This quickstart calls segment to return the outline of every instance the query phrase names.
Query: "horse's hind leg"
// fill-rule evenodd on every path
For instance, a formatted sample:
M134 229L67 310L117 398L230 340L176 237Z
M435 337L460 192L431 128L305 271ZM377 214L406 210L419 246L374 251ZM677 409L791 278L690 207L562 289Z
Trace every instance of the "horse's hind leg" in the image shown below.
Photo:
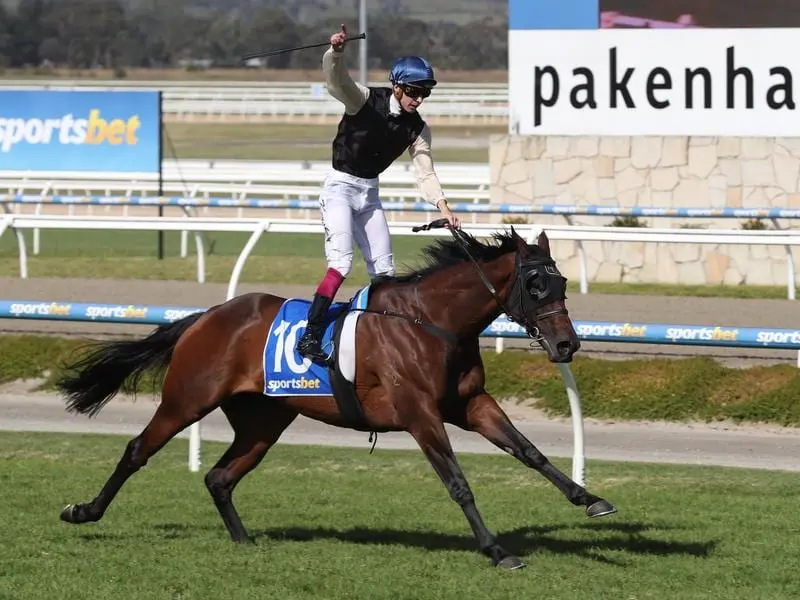
M214 401L192 406L186 406L172 399L170 395L166 393L150 421L141 433L130 441L114 471L98 495L89 503L67 505L62 511L60 517L63 521L76 524L99 521L116 495L127 480L147 463L150 458L178 433L213 410L219 404Z
M561 491L572 504L586 507L586 514L590 517L603 516L617 512L616 508L606 500L591 494L554 466L511 422L492 396L488 394L482 394L472 398L466 408L466 414L454 422L456 425L479 433L502 450L510 454L527 466L539 472Z
M256 393L248 393L235 396L226 401L220 406L234 430L235 436L231 445L205 477L206 485L233 541L241 543L252 543L232 501L233 489L244 476L258 465L283 432L293 421L298 413L275 400Z

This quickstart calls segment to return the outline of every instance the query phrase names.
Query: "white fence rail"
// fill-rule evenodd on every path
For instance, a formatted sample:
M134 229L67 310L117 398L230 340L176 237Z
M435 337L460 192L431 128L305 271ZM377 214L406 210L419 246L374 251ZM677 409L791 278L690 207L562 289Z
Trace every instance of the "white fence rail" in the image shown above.
M325 234L321 222L296 219L228 219L197 217L80 217L68 216L22 215L12 213L4 216L6 226L14 230L17 236L19 252L20 278L28 278L27 253L23 230L60 229L90 230L94 229L119 230L190 231L194 233L197 256L197 282L205 282L205 253L201 231L224 231L249 232L251 236L236 262L228 290L234 289L244 264L263 233L304 233ZM794 301L796 285L795 270L792 249L800 245L800 230L764 230L637 228L570 225L548 225L544 227L550 240L570 240L578 243L580 292L588 294L588 271L582 243L589 241L661 243L686 244L715 244L783 246L787 256L787 297ZM392 236L447 236L449 232L441 230L414 233L412 228L417 222L391 222L389 228ZM488 238L498 228L495 224L468 224L463 230L478 237ZM514 227L532 243L543 227L531 224L521 224Z
M342 114L342 104L327 94L324 84L320 82L282 82L255 84L228 82L224 85L206 82L188 85L184 82L144 81L137 82L78 80L50 81L27 80L0 80L0 88L7 89L89 90L98 91L156 89L163 90L163 113L180 116L201 115L300 116L304 117L325 116L338 116ZM506 122L508 114L508 84L449 84L444 81L424 103L420 111L424 116L449 117L457 116L492 122ZM370 85L387 85L387 82L374 82Z
M319 187L331 168L329 161L266 161L186 160L163 160L162 173L165 191L177 191L183 193L193 190L202 194L218 194L227 189L218 186L236 186L237 191L247 191L241 186L253 186L271 184L313 184ZM37 191L46 189L50 191L74 190L153 193L157 190L158 175L149 173L108 173L85 171L76 172L64 171L0 171L0 189ZM446 191L468 188L488 192L490 180L489 167L484 163L437 163L437 174ZM399 187L412 187L416 185L414 169L410 163L394 163L381 176L381 186L383 190Z

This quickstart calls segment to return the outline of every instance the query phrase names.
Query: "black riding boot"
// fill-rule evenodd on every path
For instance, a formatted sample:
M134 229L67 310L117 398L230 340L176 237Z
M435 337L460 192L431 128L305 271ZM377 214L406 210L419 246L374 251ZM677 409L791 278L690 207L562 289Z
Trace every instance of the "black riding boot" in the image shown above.
M324 331L325 319L328 309L332 303L332 299L315 293L313 299L308 315L308 323L304 332L297 344L297 351L303 356L315 362L322 364L326 363L327 355L322 351L321 344Z

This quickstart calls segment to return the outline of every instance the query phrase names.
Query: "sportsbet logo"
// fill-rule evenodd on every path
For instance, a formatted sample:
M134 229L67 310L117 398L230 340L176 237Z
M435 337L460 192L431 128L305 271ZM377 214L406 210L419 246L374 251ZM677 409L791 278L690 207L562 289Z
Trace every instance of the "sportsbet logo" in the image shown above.
M319 379L314 379L303 377L298 378L300 379L286 380L269 380L267 384L268 388L271 392L305 389L320 389L321 384Z
M45 119L35 118L26 119L20 118L0 118L0 152L8 152L16 145L23 142L32 145L48 145L55 142L64 145L92 145L109 144L115 146L125 145L133 146L138 143L137 133L142 123L137 114L125 119L105 119L99 109L91 109L87 118L76 118L72 113L59 118L49 118Z

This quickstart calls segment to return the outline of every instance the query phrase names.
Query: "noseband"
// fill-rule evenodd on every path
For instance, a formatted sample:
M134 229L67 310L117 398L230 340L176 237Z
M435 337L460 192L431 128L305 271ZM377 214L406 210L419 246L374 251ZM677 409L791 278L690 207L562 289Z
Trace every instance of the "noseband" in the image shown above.
M516 258L516 275L509 297L508 305L503 302L477 262L469 251L469 245L465 240L462 232L451 227L446 219L438 219L428 224L414 227L412 231L417 231L442 227L448 227L454 237L475 267L480 278L508 319L524 328L530 338L537 342L542 340L540 329L535 324L555 316L568 314L564 307L539 314L541 307L566 298L566 280L559 271L551 258L523 260L518 252ZM529 322L527 316L531 312L535 313L534 324Z

